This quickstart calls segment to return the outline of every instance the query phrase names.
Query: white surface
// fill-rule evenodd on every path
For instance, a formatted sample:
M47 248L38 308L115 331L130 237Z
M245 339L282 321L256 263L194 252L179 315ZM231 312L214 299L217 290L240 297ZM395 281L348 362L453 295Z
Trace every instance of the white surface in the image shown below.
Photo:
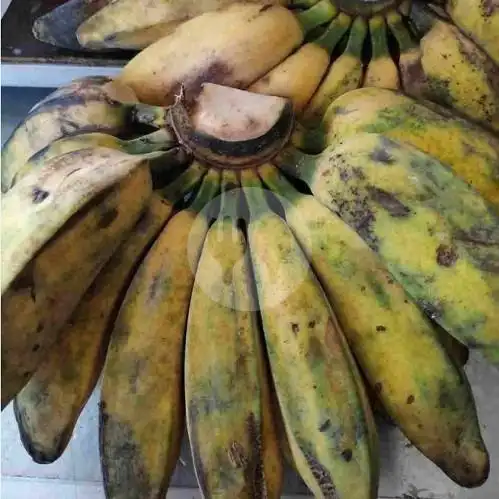
M56 87L67 84L74 79L89 76L114 76L118 74L121 68L119 67L92 67L73 65L40 64L8 63L1 64L1 86L24 87L38 87L49 88Z
M499 495L499 372L488 366L473 355L467 370L474 391L485 440L490 452L491 469L489 481L480 488L469 490L458 487L404 439L396 428L384 425L380 426L381 449L381 474L380 497L407 499L496 499ZM94 393L79 421L77 429L68 449L59 461L51 465L38 465L32 462L20 442L11 407L7 408L1 416L2 434L1 438L3 483L1 499L103 499L97 437L97 410L98 394ZM195 491L185 490L172 492L171 499L199 498Z

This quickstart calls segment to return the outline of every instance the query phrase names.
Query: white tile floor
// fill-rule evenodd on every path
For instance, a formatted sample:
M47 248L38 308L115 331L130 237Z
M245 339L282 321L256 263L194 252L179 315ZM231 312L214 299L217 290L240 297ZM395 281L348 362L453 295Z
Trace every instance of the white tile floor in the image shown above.
M499 372L473 355L467 369L475 397L485 440L490 452L491 462L490 478L484 486L473 490L462 489L455 485L403 438L396 428L384 425L380 427L381 453L381 473L380 497L406 499L499 499ZM2 474L1 499L104 499L99 461L97 433L97 394L94 394L81 416L74 436L65 454L53 465L38 465L33 463L23 448L19 438L11 407L6 407L1 416L1 468ZM2 142L30 107L49 91L42 89L2 89ZM178 466L174 479L177 484L195 483L188 453L185 449L181 455L187 466ZM168 493L168 499L196 499L200 496L194 490L176 489ZM287 490L296 491L298 482L291 476Z

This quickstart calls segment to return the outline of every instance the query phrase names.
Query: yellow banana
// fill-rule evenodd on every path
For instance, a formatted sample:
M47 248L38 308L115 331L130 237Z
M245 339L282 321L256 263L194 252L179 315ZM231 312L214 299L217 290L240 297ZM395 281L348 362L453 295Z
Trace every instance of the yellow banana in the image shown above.
M240 201L237 177L233 172L223 173L221 209L217 220L207 233L197 270L189 311L186 337L185 382L187 425L194 464L200 489L205 497L241 498L267 497L267 480L263 460L263 402L258 349L257 345L260 340L251 285L252 284L245 240L242 231L237 225ZM280 490L273 486L273 497L280 497Z
M206 13L184 23L172 33L149 46L131 60L124 68L119 78L121 82L133 88L140 100L149 104L169 105L174 103L175 97L182 85L188 102L195 98L204 82L216 83L241 88L245 88L269 71L283 60L302 43L306 32L319 24L328 22L335 12L329 0L322 0L309 10L295 15L284 6L256 3L235 3L220 11Z
M15 399L14 408L23 444L36 463L49 463L57 459L65 449L80 413L94 388L103 366L110 332L123 297L138 265L171 214L175 200L197 183L205 170L194 164L158 195L153 195L146 210L128 236L97 277L78 305L71 318L59 334L59 338L28 383Z
M248 88L252 92L291 98L296 113L301 113L317 89L329 66L331 54L343 35L348 29L351 23L351 18L341 12L331 23L324 34L317 39L304 45L275 68Z
M499 308L494 288L499 276L497 261L499 238L499 217L475 191L456 177L442 164L421 152L374 134L355 135L355 136L315 157L306 155L290 148L275 159L279 166L305 181L318 199L357 231L372 249L378 253L391 272L420 307L435 321L467 346L481 350L493 364L499 365ZM418 251L406 251L415 247Z
M2 407L6 405L26 384L56 339L59 332L66 322L91 283L139 218L152 193L152 186L148 169L145 165L136 169L109 191L92 200L81 210L29 260L22 270L8 286L2 296ZM57 207L58 194L55 189L53 206ZM106 163L107 168L113 168L113 163ZM9 261L2 261L7 267Z
M417 70L413 70L410 85L406 85L405 90L410 94L431 100L450 108L494 130L499 132L499 80L497 66L488 56L453 25L442 20L434 15L429 8L415 1L411 13L411 20L423 35L420 42L421 58L418 65L413 65Z
M393 419L412 443L459 484L470 487L480 485L487 477L489 469L488 455L481 436L472 394L463 372L456 366L440 343L441 336L393 278L377 256L348 225L314 198L297 192L276 169L267 167L260 169L260 175L268 185L287 201L283 203L287 222L314 268L337 315L347 339L361 368L374 392Z
M290 230L279 216L271 212L267 206L261 184L254 179L254 173L248 170L242 173L246 196L250 209L248 236L269 360L289 443L296 468L315 497L377 498L378 474L376 448L372 448L365 410L353 372L356 368L341 331L337 326L332 312L317 281Z
M334 99L340 95L356 88L360 86L362 82L363 69L362 64L362 52L363 46L367 33L367 24L363 17L357 17L354 21L351 28L347 45L344 53L334 60L323 81L305 109L304 114L304 122L310 126L314 126L318 124L329 106Z
M323 125L326 136L325 143L332 145L360 133L379 133L386 137L417 147L452 168L454 172L470 184L485 198L499 208L499 139L481 128L442 111L442 115L411 98L389 90L366 88L353 91L338 98L330 108L325 116Z
M89 78L77 80L68 85L57 90L35 106L8 139L2 151L2 170L1 174L2 192L6 192L12 185L18 170L27 162L29 158L55 140L74 133L97 131L113 135L124 133L130 126L128 118L130 105L137 101L134 92L126 86L109 78L99 77L89 77Z
M448 0L445 5L446 10L454 23L492 58L497 66L499 64L499 8L493 0L479 2L472 0Z
M207 12L219 10L233 4L237 0L185 0L181 2L170 0L153 0L146 3L142 3L135 0L116 0L107 4L82 23L77 29L77 38L82 46L93 49L113 48L130 49L142 49L170 33L180 24L190 19ZM286 3L277 0L270 3ZM256 2L259 0L248 0Z
M164 496L179 455L184 426L183 401L183 362L184 334L197 261L208 227L207 214L202 211L215 193L218 186L218 174L209 171L192 206L178 213L169 221L136 273L119 313L111 338L104 370L100 412L100 448L106 496L111 499L153 499Z
M398 89L400 85L398 69L389 51L385 18L380 15L369 18L369 28L371 40L372 52L371 59L367 67L364 79L363 86L368 87L377 87L394 89Z

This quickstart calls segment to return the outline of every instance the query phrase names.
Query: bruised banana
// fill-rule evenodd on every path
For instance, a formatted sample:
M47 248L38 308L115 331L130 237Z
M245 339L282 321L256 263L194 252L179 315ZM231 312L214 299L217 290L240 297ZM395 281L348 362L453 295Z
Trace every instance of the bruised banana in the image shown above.
M14 409L22 441L26 449L36 463L50 463L59 458L66 448L77 420L96 384L104 363L110 331L113 326L121 302L138 265L172 213L174 201L193 186L201 177L204 170L194 165L158 195L153 195L145 211L126 239L111 258L83 297L67 324L60 332L58 341L51 349L28 383L15 399Z
M372 50L372 55L366 70L363 83L363 87L378 87L383 88L398 89L400 85L398 69L391 55L388 47L387 30L385 18L380 15L369 18L369 27Z
M184 428L183 366L184 352L184 335L194 277L200 252L208 227L208 212L202 211L218 190L218 173L209 170L192 205L171 218L140 266L127 293L112 333L104 370L100 410L100 449L106 496L110 499L153 499L164 497L179 454Z
M494 364L499 365L499 309L494 290L497 286L497 216L475 192L437 161L423 153L374 134L357 135L318 156L307 156L290 147L275 159L276 163L291 174L305 181L318 199L357 231L372 249L377 252L390 271L415 301L431 318L459 340L471 348L477 348ZM415 247L418 251L406 251Z
M204 497L231 498L280 497L280 483L283 470L266 475L264 462L263 403L258 345L260 337L252 291L252 282L245 240L241 229L237 226L240 201L237 174L229 171L223 173L221 207L217 220L209 229L202 249L190 303L186 337L185 368L185 388L187 427L197 480Z
M94 49L116 48L125 49L142 49L170 33L180 24L187 20L208 12L223 9L237 0L186 0L181 2L172 0L153 0L145 3L134 0L116 0L107 4L82 23L78 28L77 33L78 40L83 47ZM267 3L286 3L277 1Z
M456 366L440 343L440 333L410 300L403 289L393 278L377 256L351 228L312 196L300 194L275 168L264 167L258 171L265 182L287 202L283 203L287 222L317 274L331 303L361 369L377 397L410 441L458 483L468 487L481 485L487 477L489 469L488 455L481 437L472 394L463 372Z
M8 139L2 150L2 164L1 181L2 193L11 188L17 173L28 160L32 156L55 140L74 133L97 131L113 135L122 134L130 128L129 118L129 104L136 102L136 96L130 88L109 78L101 77L91 77L77 80L57 90L35 106Z
M262 78L250 86L248 90L252 92L279 96L288 98L292 101L297 114L301 113L319 86L329 66L332 53L340 40L351 24L351 17L341 12L330 24L325 32L317 39L305 44Z
M208 82L241 88L246 88L286 58L294 49L302 44L305 34L313 28L330 20L336 12L328 0L322 0L308 10L295 14L283 6L260 3L235 3L220 11L205 13L182 24L174 32L159 40L142 51L127 64L119 77L120 81L134 89L140 101L150 104L161 105L173 104L181 86L188 102L195 98L203 83Z
M10 281L2 295L2 350L4 357L2 364L2 408L6 405L26 384L57 338L59 332L68 320L85 292L136 222L149 200L152 192L151 178L146 164L135 168L114 187L90 198L86 205L64 224L58 224L59 231L22 265ZM59 198L63 198L66 190L55 187L49 195L52 211L57 210ZM1 263L9 268L8 254ZM105 161L105 166L112 170L114 163ZM90 179L80 176L79 180L83 184ZM2 240L8 241L2 226ZM42 230L49 216L40 224ZM14 188L4 198L14 192ZM4 211L4 221L8 220ZM24 207L25 212L31 211Z
M494 130L499 132L499 72L495 63L477 46L459 31L457 27L440 19L426 6L414 1L411 11L411 20L421 34L419 58L414 61L411 68L411 78L406 81L405 91L410 94L442 104Z
M443 109L440 114L411 98L389 90L368 88L362 88L339 97L330 107L324 119L323 125L326 144L332 145L360 133L378 133L384 136L418 148L452 168L454 172L475 188L483 197L499 208L499 139L478 126L451 115Z
M318 125L330 104L340 95L361 86L363 74L362 52L365 39L367 35L367 23L363 17L357 17L352 24L347 45L344 52L335 60L332 63L324 79L305 109L303 117L304 123L308 126L314 126Z
M372 416L366 413L354 371L356 367L345 340L321 289L305 258L291 232L282 219L268 208L261 185L254 177L254 173L247 170L241 173L250 212L248 231L249 243L270 365L292 455L297 470L315 497L325 498L332 497L356 499L377 497L378 474L377 451L372 445L375 440L369 434L368 419Z
M494 1L486 2L478 2L474 0L447 0L445 7L446 11L456 26L470 38L487 53L496 64L499 65L499 8Z

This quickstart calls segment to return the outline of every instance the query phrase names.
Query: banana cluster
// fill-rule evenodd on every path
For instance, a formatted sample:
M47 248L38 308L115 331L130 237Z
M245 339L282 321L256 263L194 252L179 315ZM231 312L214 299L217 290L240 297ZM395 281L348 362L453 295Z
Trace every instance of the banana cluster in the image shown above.
M100 452L106 495L109 499L159 498L166 494L186 429L202 497L235 498L281 497L284 462L292 464L316 498L376 499L379 479L378 437L372 410L384 411L426 457L463 488L483 485L489 474L489 458L464 368L470 348L499 368L499 140L486 98L473 107L477 93L464 91L469 76L495 87L494 71L486 78L486 62L496 71L494 35L487 27L496 22L495 11L485 14L470 0L455 0L435 8L419 2L305 0L297 2L187 2L182 23L134 57L115 80L99 77L76 80L35 105L2 150L2 408L12 401L23 445L37 463L52 463L64 453L80 414L101 375ZM91 35L108 9L131 8L139 3L114 0L94 14ZM444 63L428 63L437 50L448 50L449 68L456 72L461 57L459 79ZM114 15L114 23L147 21L145 16ZM182 3L165 1L156 4L171 14ZM143 25L123 32L142 33ZM449 82L444 95L439 80Z
M137 50L148 48L127 66L124 77L144 103L165 105L172 102L176 84L198 87L198 81L210 81L291 98L307 126L319 126L326 110L336 97L359 87L377 87L400 90L419 99L429 100L450 109L494 131L499 132L499 13L493 5L487 7L477 0L453 0L428 2L421 0L270 0L262 1L208 0L154 0L146 2L131 0L108 1L91 8L81 4L86 0L71 0L38 20L34 27L35 35L44 41L67 47L67 23L61 19L69 17L77 20L77 41L71 48L90 50L126 49ZM191 82L184 79L188 72L192 77ZM259 12L263 3L266 11Z

